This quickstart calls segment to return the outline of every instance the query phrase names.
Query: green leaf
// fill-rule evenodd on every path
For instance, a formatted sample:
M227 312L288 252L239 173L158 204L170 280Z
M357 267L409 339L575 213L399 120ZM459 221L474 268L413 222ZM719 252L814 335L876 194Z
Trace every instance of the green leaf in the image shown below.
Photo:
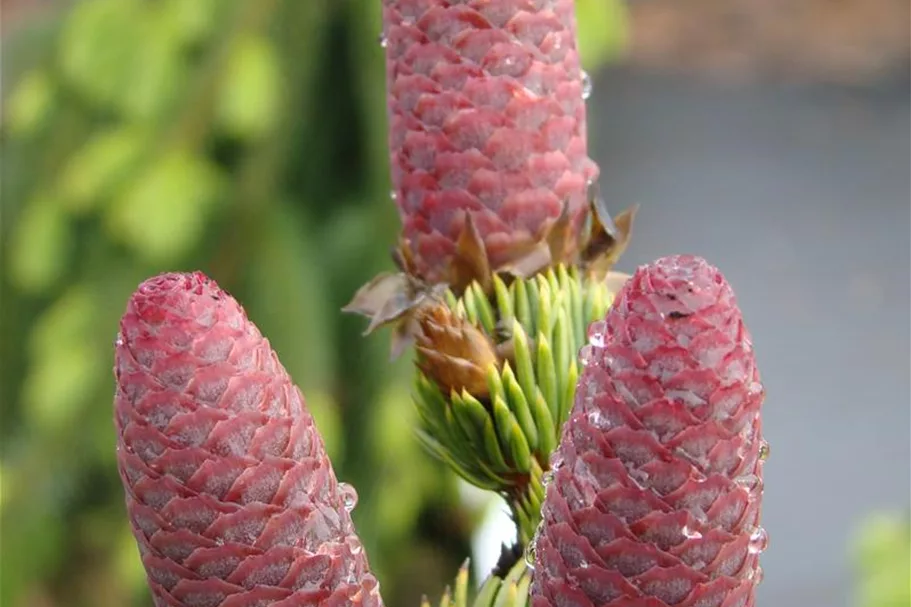
M494 275L493 281L496 299L497 307L499 314L499 321L506 327L511 327L514 317L513 300L509 290L499 275Z
M911 565L911 527L907 514L876 513L865 521L857 531L855 543L860 575L858 590L860 607L897 607L909 604L911 600L911 587L908 583Z
M537 448L538 442L538 432L531 414L527 397L523 389L520 385L508 363L505 363L502 375L503 383L507 396L507 404L517 419L519 426L525 434L526 440L531 449Z
M77 213L84 213L96 208L102 200L113 194L115 190L136 167L146 148L148 141L147 134L139 128L130 126L121 126L102 131L94 136L78 151L70 159L63 171L58 189L63 203L68 210Z
M471 287L472 292L477 303L478 314L481 326L489 335L493 335L495 331L495 326L496 322L494 312L487 297L478 283L474 282Z
M203 158L179 149L166 153L144 171L107 210L106 225L112 237L133 250L147 261L156 265L173 264L182 258L197 244L205 229L207 220L221 192L221 174Z
M554 318L552 309L553 299L549 285L544 277L539 275L536 280L539 296L536 316L537 322L537 331L538 335L544 335L549 339L552 333L553 323Z
M532 359L531 347L524 329L520 324L514 324L513 331L514 348L515 354L516 376L517 380L523 391L527 400L530 401L534 398L536 391L536 381Z
M162 0L162 10L184 45L192 45L206 40L213 32L217 23L216 17L219 10L219 4L226 4L218 0L194 0L190 2L183 0Z
M185 88L189 68L182 54L181 42L178 34L159 7L154 5L148 5L142 15L142 27L139 33L140 38L136 41L137 51L133 57L133 63L127 87L118 99L125 116L139 120L150 121L159 120L166 116L177 100L179 95Z
M573 404L579 372L578 371L577 361L573 360L570 365L567 375L567 383L564 387L563 395L561 399L560 412L557 420L555 420L560 428L566 421Z
M550 407L552 417L558 413L559 402L558 398L557 373L550 345L543 334L539 332L537 341L536 372L538 387L548 407Z
M137 43L144 41L144 8L141 0L87 0L75 4L61 37L59 54L61 70L67 81L92 101L108 106L119 106L137 75L133 72L137 64L137 57L143 52L143 45Z
M332 320L335 313L325 295L328 291L328 279L319 263L320 253L313 245L314 238L307 224L293 213L291 204L274 204L260 212L261 229L251 230L247 237L253 239L250 255L245 266L246 271L245 290L249 295L245 301L247 312L269 339L285 366L306 395L312 391L331 392L335 374L336 346L332 330Z
M510 443L510 450L517 470L521 472L528 472L531 468L531 451L526 437L518 423L514 423L511 428Z
M492 480L474 473L456 461L445 447L429 434L421 430L416 430L416 436L423 447L436 457L447 464L458 475L468 482L482 489L494 491L499 487L499 482L495 479Z
M35 69L24 75L6 101L5 116L5 123L8 127L11 134L20 137L24 137L32 134L39 130L45 123L53 108L56 92L55 84L46 71Z
M322 438L330 461L340 457L344 439L338 405L330 394L319 390L307 390L305 396L307 408L311 414Z
M577 28L579 47L583 68L594 71L620 54L627 45L627 16L625 4L622 0L576 0Z
M558 396L562 395L565 386L566 374L573 354L570 343L570 326L567 313L563 307L559 307L553 333L553 362L556 374L557 381L556 386ZM555 406L555 416L559 418L560 403L558 401Z
M515 303L515 320L524 327L532 327L533 325L531 310L526 284L526 281L521 280L517 280L512 283L511 288L513 292L513 300Z
M45 436L52 435L78 421L85 405L98 386L98 379L103 376L107 363L96 349L87 341L62 345L47 352L46 356L36 361L26 377L23 389L23 403L27 421L32 429Z
M490 607L493 603L497 594L500 589L503 581L497 577L492 576L486 580L479 591L477 596L473 604L476 607Z
M253 35L247 35L237 38L231 51L216 110L216 118L219 125L226 133L240 138L251 139L259 137L271 131L280 117L280 107L282 92L282 75L276 50L268 37Z
M9 279L12 284L25 293L35 295L44 293L58 282L62 277L70 263L70 255L73 245L72 227L68 217L57 200L48 194L41 194L28 202L20 215L12 233L9 252Z
M517 422L514 416L509 410L506 404L502 398L498 396L493 399L495 426L499 441L503 448L509 456L511 461L515 462L515 458L510 451L511 441L511 433L513 425Z
M532 408L535 416L539 438L538 452L545 455L549 455L556 446L557 433L552 415L547 402L539 389L535 398L532 402Z

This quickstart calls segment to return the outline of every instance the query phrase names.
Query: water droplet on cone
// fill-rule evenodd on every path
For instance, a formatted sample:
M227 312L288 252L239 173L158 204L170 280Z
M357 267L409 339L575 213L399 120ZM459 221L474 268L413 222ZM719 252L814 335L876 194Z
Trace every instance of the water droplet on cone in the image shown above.
M588 335L589 344L595 347L603 348L605 345L605 338L607 330L607 323L603 320L599 320L594 322L589 326Z
M525 549L524 558L527 567L533 571L535 567L536 555L536 546L539 535L539 530L537 530Z
M342 501L342 504L346 511L351 512L357 504L358 499L358 495L354 487L347 483L340 483L338 486L338 494Z
M686 524L681 531L684 536L689 539L699 539L703 537L701 532L692 528Z
M554 473L551 469L547 471L542 474L542 486L546 487L553 481L554 477Z
M765 529L761 526L756 528L750 536L749 549L750 554L759 554L763 552L767 549L769 541L768 535Z
M593 86L592 81L590 75L584 69L581 73L582 87L582 99L585 100L589 99L592 93Z
M595 357L595 350L593 346L589 345L585 345L580 349L578 357L579 357L579 361L583 366L587 366L591 365L594 361Z
M381 33L378 37L378 41L379 43L382 48L386 48L388 45L388 39L384 33Z
M763 440L760 445L759 454L759 459L762 461L767 461L770 455L770 446L767 441Z

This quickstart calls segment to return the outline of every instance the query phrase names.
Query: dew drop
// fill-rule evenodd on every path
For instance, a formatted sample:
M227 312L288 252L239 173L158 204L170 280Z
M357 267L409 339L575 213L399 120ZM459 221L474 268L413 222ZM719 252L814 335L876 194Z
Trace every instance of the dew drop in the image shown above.
M759 456L760 461L767 461L770 455L770 446L768 442L764 440L760 443Z
M700 539L703 537L702 533L694 529L687 525L685 525L681 531L684 536L689 539Z
M348 538L347 542L349 550L351 555L356 556L360 554L363 550L361 543L357 540L353 538Z
M601 348L605 347L605 337L607 330L607 323L603 320L599 320L594 322L589 326L588 335L589 344L595 347Z
M533 571L535 567L536 555L536 546L540 533L540 524L525 549L524 556L525 563L529 569Z
M384 33L381 33L378 37L378 41L380 46L383 48L387 48L388 44L388 39Z
M347 483L340 483L338 486L338 494L346 511L351 512L356 506L358 499L358 495L354 487Z
M749 554L759 554L763 552L767 549L769 541L768 535L765 529L761 526L755 528L749 539Z
M593 346L589 345L585 345L580 349L579 354L579 359L580 363L584 366L589 366L594 362L595 358L595 350Z
M398 200L398 195L396 191L392 190L390 190L389 196L392 201L395 202Z
M581 74L582 86L582 99L585 100L589 99L592 93L593 86L592 81L590 76L587 71L582 70Z
M119 332L115 339L114 344L115 347L118 348L123 346L125 342L124 338L123 337Z
M603 431L609 430L611 427L610 419L599 410L596 409L589 412L587 416L588 422L594 427Z
M546 488L549 484L553 482L554 478L554 473L552 470L545 471L542 476L542 485Z

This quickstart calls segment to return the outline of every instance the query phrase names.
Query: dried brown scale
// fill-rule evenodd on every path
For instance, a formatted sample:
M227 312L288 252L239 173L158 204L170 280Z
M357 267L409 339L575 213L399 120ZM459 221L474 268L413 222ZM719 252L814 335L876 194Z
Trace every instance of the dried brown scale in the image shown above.
M567 204L569 224L576 237L569 239L559 257L568 259L578 252L580 231L588 210L587 188L599 172L587 153L583 83L576 40L574 0L383 0L384 43L386 48L391 165L394 193L403 222L403 239L415 262L417 274L429 282L452 282L450 267L467 214L473 218L493 268L504 266L545 238Z
M417 366L427 377L432 378L445 394L466 390L475 397L485 397L488 391L487 374L489 367L498 363L497 351L491 339L477 327L463 318L459 318L441 302L435 305L425 305L417 310L416 317L420 330L416 338Z
M156 607L283 607L351 605L381 607L378 587L347 511L356 495L350 487L338 483L303 397L258 329L249 321L238 303L202 274L164 274L144 282L132 296L122 319L115 349L117 455L130 518Z
M749 337L731 289L718 270L696 257L674 256L640 268L619 293L604 322L595 322L590 329L591 344L579 354L586 366L578 385L575 404L553 461L555 472L546 492L541 530L535 545L534 607L753 607L761 570L758 559L768 540L759 523L762 492L762 460L769 453L761 433L760 407L764 396Z

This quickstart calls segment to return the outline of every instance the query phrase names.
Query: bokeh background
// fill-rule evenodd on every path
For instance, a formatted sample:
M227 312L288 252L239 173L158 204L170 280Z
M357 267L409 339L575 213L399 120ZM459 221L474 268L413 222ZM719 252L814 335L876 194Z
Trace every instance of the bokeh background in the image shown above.
M126 298L143 278L163 270L203 269L241 300L303 389L329 445L339 476L359 489L355 518L391 606L417 605L421 594L437 595L469 553L482 574L512 531L499 502L462 486L410 441L409 362L388 365L386 338L361 339L362 321L337 312L361 283L384 268L399 224L389 197L379 0L3 0L0 239L0 604L4 607L147 607L151 605L125 514L113 456L111 345ZM739 293L769 390L764 424L773 452L767 468L765 523L772 536L759 605L781 607L907 607L911 601L909 322L911 203L908 2L894 0L578 0L584 61L596 84L589 104L592 153L602 168L601 186L616 210L641 204L636 234L621 270L672 252L697 252L721 266Z

